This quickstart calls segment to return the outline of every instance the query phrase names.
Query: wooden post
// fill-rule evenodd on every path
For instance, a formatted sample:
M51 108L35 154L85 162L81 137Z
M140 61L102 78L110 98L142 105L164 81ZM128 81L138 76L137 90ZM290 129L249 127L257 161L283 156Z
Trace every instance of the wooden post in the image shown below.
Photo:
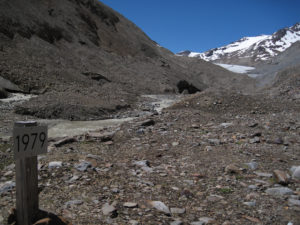
M39 207L38 192L38 177L37 160L37 156L30 156L32 157L27 157L16 159L16 199L17 217L17 221L18 225L31 225L33 217L38 211ZM30 127L37 126L37 122L33 121L22 121L14 123L15 127Z

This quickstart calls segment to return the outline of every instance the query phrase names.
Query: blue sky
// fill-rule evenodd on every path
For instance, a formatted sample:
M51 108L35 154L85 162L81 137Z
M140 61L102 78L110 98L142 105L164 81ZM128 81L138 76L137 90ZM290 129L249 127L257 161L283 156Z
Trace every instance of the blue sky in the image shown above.
M175 53L184 50L190 50L198 52L202 52L212 48L223 46L246 36L256 36L262 34L271 34L281 28L294 25L296 22L300 22L300 0L100 0L104 3L114 9L133 22L139 27L153 40L162 46L167 48Z

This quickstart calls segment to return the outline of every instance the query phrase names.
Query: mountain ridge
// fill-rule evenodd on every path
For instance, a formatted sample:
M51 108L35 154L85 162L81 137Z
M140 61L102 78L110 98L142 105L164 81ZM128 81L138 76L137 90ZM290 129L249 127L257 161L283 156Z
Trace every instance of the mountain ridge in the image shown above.
M252 37L244 37L236 41L224 46L212 49L202 53L192 52L188 50L182 52L176 53L179 55L198 58L203 59L207 61L221 63L233 64L246 65L254 65L263 62L269 61L275 56L289 48L292 44L300 40L300 23L296 23L296 24L290 27L283 28L275 32L271 35L263 35Z

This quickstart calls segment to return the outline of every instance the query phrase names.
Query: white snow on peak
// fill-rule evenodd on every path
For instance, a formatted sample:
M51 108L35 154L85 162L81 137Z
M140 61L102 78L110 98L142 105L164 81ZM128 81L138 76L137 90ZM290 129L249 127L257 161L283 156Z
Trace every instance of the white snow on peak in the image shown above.
M242 50L247 49L254 44L258 43L269 38L271 36L269 35L260 35L262 36L250 37L246 37L241 39L240 41L232 43L232 44L227 45L225 50L222 52L227 53L231 53L233 52Z
M194 57L203 59L207 61L213 61L224 58L227 59L232 57L235 58L252 58L256 61L263 60L267 60L286 50L288 48L294 43L300 40L300 32L299 30L300 24L297 24L291 27L282 29L276 32L271 35L263 35L252 37L245 37L237 41L232 43L225 46L214 49L209 50L203 53L194 52L190 52L189 57Z

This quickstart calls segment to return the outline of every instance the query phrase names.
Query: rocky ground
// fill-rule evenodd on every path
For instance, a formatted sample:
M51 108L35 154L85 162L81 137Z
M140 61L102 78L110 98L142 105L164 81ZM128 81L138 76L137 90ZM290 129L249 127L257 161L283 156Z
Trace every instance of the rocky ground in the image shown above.
M262 96L248 96L231 93L217 93L207 91L184 98L185 100L162 112L128 122L119 127L108 128L62 141L51 139L47 155L39 156L39 164L40 208L62 216L75 224L224 224L300 224L300 115L300 104L294 100L283 101L279 98L273 99ZM15 206L14 166L10 141L2 140L0 144L1 153L0 182L0 224L5 224L9 209Z

